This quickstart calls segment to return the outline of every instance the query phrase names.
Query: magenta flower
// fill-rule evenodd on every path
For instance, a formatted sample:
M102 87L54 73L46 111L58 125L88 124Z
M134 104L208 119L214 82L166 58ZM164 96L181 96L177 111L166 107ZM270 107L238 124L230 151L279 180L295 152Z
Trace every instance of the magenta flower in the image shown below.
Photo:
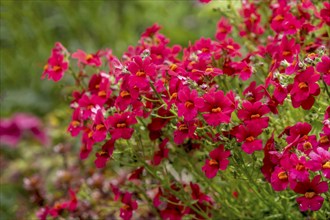
M330 3L328 2L323 2L324 8L320 10L320 15L323 21L329 26L330 26L330 15L329 17L330 11Z
M121 203L122 201L123 205L120 209L120 217L124 220L130 220L133 214L133 211L137 209L138 207L138 205L136 201L134 200L132 200L132 194L126 191L122 198Z
M264 105L260 102L256 102L252 103L248 101L244 101L242 104L242 109L238 110L238 112L237 114L239 119L240 119L245 122L243 123L249 124L249 123L253 124L257 124L262 128L267 128L269 119L268 117L261 117L266 114L271 110L266 106L268 105Z
M233 27L229 24L228 20L223 17L219 20L219 21L217 25L217 29L215 38L219 41L220 41L220 42L226 38L227 34L228 34L231 32L232 28Z
M79 49L78 48L77 52L76 52L72 54L72 58L77 59L78 59L78 64L82 63L82 64L99 67L102 65L102 62L100 58L100 52L98 52L95 54L88 54L85 52Z
M174 132L174 142L177 144L182 144L185 140L187 138L196 138L196 136L194 133L196 129L196 122L194 121L188 121L183 122L178 122L177 127L177 128Z
M252 67L245 61L241 61L243 62L237 62L233 63L232 67L234 67L240 78L244 81L248 80L251 77L252 73Z
M330 57L326 55L322 56L322 61L317 64L316 69L319 73L322 73L322 77L325 83L330 86ZM329 5L329 13L330 11L330 3ZM330 21L330 18L329 19Z
M312 126L309 124L305 122L299 122L295 124L295 125L288 128L287 138L286 139L287 143L291 143L295 141L297 138L298 137L299 139L304 138L301 140L307 140L308 138L308 136L307 136L312 129Z
M189 87L184 87L178 92L178 97L180 101L180 103L178 103L178 116L181 117L183 116L186 121L190 121L194 119L197 115L199 109L200 109L204 106L204 102L202 98L198 97L198 94L196 90L190 90Z
M130 71L131 75L130 74L128 85L132 88L136 87L142 90L146 90L150 87L149 83L151 79L152 81L156 73L156 70L155 65L151 62L151 58L149 57L145 58L143 61L141 57L135 56L132 60L128 65L127 69Z
M245 99L251 102L255 102L260 101L263 97L265 93L263 88L262 85L256 86L256 82L254 81L252 81L248 87L243 91L243 95L245 96Z
M208 178L212 178L216 176L217 172L220 170L225 170L227 167L229 163L228 157L230 156L230 151L225 151L224 147L225 146L221 145L219 147L213 150L209 153L209 155L211 159L206 159L205 165L202 168L202 169L205 173L205 174Z
M289 180L288 173L283 167L277 166L274 171L271 175L270 184L271 182L272 188L276 191L281 191L285 190L288 186L289 184Z
M110 133L113 140L116 140L120 138L126 139L130 139L134 131L134 129L129 127L132 125L137 123L137 121L132 113L128 112L125 112L120 114L116 113L113 116L109 116L105 123Z
M152 164L156 166L160 164L163 159L168 158L169 150L170 149L166 148L166 144L168 143L169 139L167 138L163 140L159 146L159 150L156 152L155 152L153 157Z
M262 127L261 129L260 125L254 124L250 124L246 125L240 125L236 127L232 130L232 134L236 137L238 142L243 142L242 146L242 150L248 154L252 154L253 152L258 150L262 150L263 148L262 140L258 139L256 139L262 132Z
M106 137L107 133L107 129L105 125L105 120L103 115L102 110L98 110L95 116L95 117L92 128L93 128L93 138L95 142L99 142L103 141Z
M315 73L314 68L311 66L305 70L297 74L294 80L294 83L290 92L292 100L292 103L293 107L298 108L299 106L303 106L301 107L306 110L310 109L313 105L315 101L314 96L315 96L319 95L320 91L320 87L319 86L316 82L319 80L320 76L319 74Z
M314 151L310 152L309 157L312 158L308 161L306 166L311 170L314 171L319 171L321 170L324 175L327 179L330 179L330 152L326 150L321 147L319 147Z
M101 168L105 167L106 164L108 160L109 160L113 153L114 149L114 145L115 141L112 139L110 139L102 146L102 150L96 153L96 160L94 161L95 165L97 168Z
M83 122L81 116L81 110L82 109L78 108L74 110L72 117L72 119L68 128L68 131L72 134L70 135L74 137L77 136L83 128L84 127Z
M207 123L212 126L217 126L221 124L222 123L229 123L231 118L231 115L235 108L234 107L228 97L224 95L224 93L222 90L216 91L213 89L207 93L203 96L205 103L204 107L200 110L203 112L206 112L203 116Z
M43 73L41 78L44 79L48 74L48 79L51 79L56 82L63 78L65 71L67 71L68 67L68 62L65 58L63 54L56 52L52 51L52 55L51 56L48 60L48 63L45 65Z
M302 194L304 194L304 196L298 197L296 200L299 205L300 210L303 211L311 210L312 211L316 211L320 209L321 208L324 201L324 198L319 195L320 194L325 192L328 191L328 185L326 181L324 181L320 182L322 176L318 175L314 177L312 181L309 180L302 182L297 183L297 184L293 190L297 193Z
M4 119L0 119L0 145L5 144L14 147L20 142L24 134L30 134L42 144L46 145L49 141L47 136L45 132L41 121L35 116L24 113L16 113L13 117Z

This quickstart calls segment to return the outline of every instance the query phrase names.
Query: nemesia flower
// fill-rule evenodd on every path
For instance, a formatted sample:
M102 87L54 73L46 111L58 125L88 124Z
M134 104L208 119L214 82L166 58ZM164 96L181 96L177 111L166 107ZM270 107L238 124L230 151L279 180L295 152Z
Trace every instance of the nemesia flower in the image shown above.
M308 180L303 182L298 182L294 189L293 189L296 193L303 194L305 194L302 196L297 198L296 200L299 205L300 210L303 211L311 210L312 211L316 211L320 209L321 208L324 201L324 198L319 195L320 194L325 192L328 191L328 185L326 181L324 181L320 182L322 176L318 175L314 177L312 181Z
M235 43L233 39L231 38L229 38L227 39L220 44L220 48L227 53L230 57L241 56L241 53L239 51L240 48L239 44Z
M121 203L122 201L123 205L120 209L120 217L124 220L130 220L132 217L134 209L135 211L138 207L138 205L136 201L134 200L132 200L132 194L126 191L122 198Z
M267 128L269 119L268 117L261 117L266 114L270 111L266 104L265 106L260 102L256 102L252 103L248 101L244 101L242 104L242 109L238 110L238 111L237 115L239 119L241 119L244 123L249 124L249 123L254 124L254 123L258 124L261 128Z
M227 34L229 34L231 32L232 28L232 26L231 26L226 18L222 17L219 21L217 25L216 35L215 37L219 42L220 40L220 42L226 38Z
M227 167L229 163L228 157L230 156L230 151L225 151L224 147L223 145L219 145L219 147L213 150L209 153L209 155L211 159L206 159L205 165L202 168L202 169L205 173L206 177L211 178L215 177L218 171L221 170L225 170Z
M324 176L328 179L330 179L330 152L326 150L321 147L319 147L314 151L310 152L309 156L310 158L309 162L308 160L306 165L310 170L315 171L319 171L321 170Z
M267 141L263 150L264 151L263 166L261 167L261 171L265 178L268 182L271 182L271 175L273 172L275 168L279 163L280 162L272 160L272 156L273 156L272 152L276 151L275 149L274 132L272 135Z
M95 165L97 168L101 168L105 167L107 161L109 160L113 153L114 149L114 145L115 141L113 139L109 139L102 147L102 150L97 152L96 155L96 160L94 161Z
M64 73L68 68L69 61L68 60L69 55L70 55L66 48L59 42L56 42L54 48L52 49L51 56L48 60L47 64L44 66L44 70L41 78L44 79L48 74L48 79L51 79L56 82L60 80L64 75Z
M203 116L207 123L212 126L217 126L221 124L222 123L228 123L230 122L231 114L234 110L234 108L231 104L230 100L225 96L223 91L222 90L216 91L212 88L207 94L206 92L204 96L203 97L205 101L204 107L200 111L205 112Z
M149 81L153 79L156 72L155 66L151 61L151 57L146 57L143 61L140 56L136 56L134 57L133 57L131 62L129 63L127 68L130 72L131 74L128 82L130 87L132 88L136 87L142 90L145 90L149 88Z
M321 57L322 61L317 64L316 69L318 72L322 74L322 78L327 85L330 86L330 57L326 55L325 55ZM330 10L330 3L329 5L329 12Z
M314 72L314 68L311 66L306 69L306 70L299 73L297 75L294 80L294 83L290 92L292 100L292 103L293 107L298 108L299 106L303 106L301 107L306 110L310 109L313 105L315 100L314 97L315 96L319 95L320 91L320 87L319 86L316 82L320 79L320 75Z
M99 142L103 141L106 137L107 133L107 129L105 125L105 120L103 115L102 110L98 110L95 116L95 117L92 128L93 130L93 139L95 142Z
M251 77L253 70L252 72L252 67L250 66L249 65L246 61L241 61L243 62L238 62L233 64L232 67L234 67L239 76L243 81L247 80Z
M258 125L252 124L248 124L246 125L240 125L234 128L233 127L232 133L237 139L238 142L243 142L242 146L242 150L247 153L251 154L255 151L263 149L262 140L258 139L256 139L262 132L262 128Z
M177 125L177 129L174 132L174 142L177 144L182 144L185 140L187 138L195 138L196 136L194 133L196 129L196 122L194 121L188 121L181 122L179 121Z
M77 136L83 128L83 121L81 117L81 110L82 109L79 108L75 109L72 115L72 120L69 125L68 130L71 134L73 137Z
M168 158L169 150L170 149L166 148L166 144L168 143L169 139L167 138L163 140L159 146L159 151L155 152L153 157L152 164L156 166L160 164L163 159Z
M329 26L330 26L330 15L329 17L330 11L330 3L328 2L323 2L323 4L324 8L320 10L320 15L323 21Z
M194 119L197 115L198 111L204 106L204 102L202 98L198 97L198 94L196 90L190 90L189 87L184 87L179 91L178 96L180 103L177 105L178 109L178 115L179 117L183 116L186 121L190 121Z
M24 113L18 113L9 118L0 119L0 145L5 144L9 146L15 147L23 137L24 134L29 134L31 135L42 144L46 145L49 141L47 135L43 130L42 122L35 116Z
M252 81L248 87L243 91L243 95L245 96L245 99L251 102L255 102L260 101L263 97L265 93L263 88L262 85L256 86L256 82L254 81Z
M94 54L88 54L85 52L79 49L78 48L77 52L76 52L72 54L72 58L77 59L79 64L81 63L87 65L94 66L98 67L102 65L102 62L100 58L100 52L98 52Z
M134 131L134 129L129 127L130 126L137 123L137 120L136 120L134 115L128 112L126 112L119 114L120 113L116 113L113 115L108 117L105 122L107 128L110 132L112 140L116 140L120 138L126 139L130 139Z
M272 188L276 191L282 191L286 189L288 187L289 183L289 178L287 170L279 166L276 166L274 171L272 172L270 182L272 186Z

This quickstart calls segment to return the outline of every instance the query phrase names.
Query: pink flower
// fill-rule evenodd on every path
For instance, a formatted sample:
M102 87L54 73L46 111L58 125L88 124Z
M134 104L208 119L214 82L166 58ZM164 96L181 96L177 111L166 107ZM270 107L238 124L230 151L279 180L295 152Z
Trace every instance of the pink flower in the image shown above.
M181 122L179 121L177 125L177 129L174 132L174 142L177 144L182 144L185 140L187 138L196 138L196 136L194 133L196 129L195 121L187 121Z
M320 76L319 74L315 73L314 68L311 66L305 70L297 74L297 75L294 80L294 83L290 92L292 99L292 103L293 107L298 108L299 106L303 106L301 107L306 110L310 109L313 105L315 100L314 97L315 96L319 95L320 91L320 87L319 86L316 82L319 80Z
M251 77L252 73L252 68L246 61L242 61L242 62L233 63L232 67L234 67L236 71L239 75L242 80L245 81L249 79Z
M323 21L329 26L330 26L330 3L328 2L323 2L324 8L320 10L320 15Z
M114 149L114 145L115 141L113 139L110 139L102 146L102 150L96 153L96 160L94 161L95 165L97 168L101 168L105 167L107 161L109 160L113 153Z
M202 115L203 116L207 123L212 126L217 126L221 124L222 123L228 123L230 122L231 114L234 110L234 106L233 108L231 101L227 98L229 97L225 96L223 91L222 90L216 91L212 89L203 96L205 103L204 107L200 110L207 113Z
M322 77L325 83L330 86L330 57L326 55L322 56L322 61L317 64L316 69L319 73L322 73ZM330 3L329 5L329 12L330 10ZM330 21L330 18L329 19Z
M151 61L151 57L146 57L143 61L140 56L137 56L133 57L131 62L129 62L127 69L130 71L131 75L130 74L128 85L132 88L136 87L142 90L146 90L150 87L149 83L154 77L156 73L156 69L154 64Z
M107 133L107 129L105 125L105 122L104 117L102 111L103 110L98 110L95 116L95 120L94 118L92 129L93 127L93 139L95 142L99 142L103 141L106 137Z
M245 122L243 123L249 124L249 123L253 124L257 124L262 128L267 128L269 119L268 117L261 117L266 114L270 111L266 104L265 106L260 102L256 102L252 103L248 101L244 101L242 104L243 109L238 110L237 116L240 119Z
M72 119L68 128L69 133L70 132L73 137L77 136L83 128L83 121L81 115L81 110L82 109L78 108L74 110L72 117Z
M212 178L216 176L217 172L220 170L225 170L227 167L229 163L228 157L230 156L230 151L225 151L224 147L223 145L219 145L219 147L213 150L209 153L209 155L211 159L206 159L205 165L202 168L208 178Z
M86 65L94 66L99 67L103 64L102 63L100 57L100 52L98 52L95 54L88 54L85 52L79 49L78 48L77 52L76 52L72 54L72 58L77 59L79 64L82 63Z
M232 28L232 26L231 26L226 18L222 17L219 21L217 25L217 27L216 36L215 36L217 40L221 42L221 41L225 39L228 33L229 34L231 32Z
M256 86L256 82L254 81L252 81L248 87L243 91L243 95L245 96L245 99L251 102L255 102L260 101L263 97L265 93L263 88L262 85Z
M41 78L44 79L48 74L48 79L51 79L56 82L63 78L65 71L67 71L68 67L68 62L65 57L62 53L54 49L53 50L51 56L48 60L48 63L44 66L44 70Z
M309 157L312 158L308 161L306 166L311 170L313 171L317 171L321 170L326 178L330 179L330 152L326 150L321 147L319 147L314 151L310 152Z
M282 191L286 189L289 184L288 172L283 168L283 167L277 166L274 171L271 175L271 179L270 180L272 186L275 191Z
M238 142L243 142L242 146L242 150L247 153L251 154L255 151L263 149L262 140L258 139L256 139L262 132L262 128L258 125L253 124L249 124L247 125L240 125L236 127L232 130L232 134L236 137Z
M159 146L159 150L156 152L155 152L153 157L152 164L156 166L160 164L163 159L168 158L169 150L170 149L166 148L166 144L168 143L169 139L167 138L163 140Z
M112 116L109 116L105 123L110 132L112 140L116 140L120 138L126 139L130 139L134 131L134 129L129 127L132 125L137 123L137 121L132 113L126 112L120 114L116 113Z
M134 200L132 200L132 194L126 191L122 198L121 203L122 201L123 205L120 209L120 217L124 220L130 220L133 214L133 211L137 209L138 207L138 205L136 201Z
M299 205L300 210L303 211L312 210L310 211L315 211L319 210L322 206L324 200L325 199L318 194L320 194L325 192L328 191L328 185L326 181L324 181L320 182L322 176L318 175L314 177L312 181L308 180L303 182L298 182L294 189L293 189L296 193L303 194L305 195L296 199L296 200Z
M198 94L196 90L190 90L189 87L184 87L178 92L178 97L180 101L180 103L178 103L178 115L179 117L183 116L186 121L190 121L194 119L197 115L199 109L200 109L204 106L204 102L202 98L198 97Z

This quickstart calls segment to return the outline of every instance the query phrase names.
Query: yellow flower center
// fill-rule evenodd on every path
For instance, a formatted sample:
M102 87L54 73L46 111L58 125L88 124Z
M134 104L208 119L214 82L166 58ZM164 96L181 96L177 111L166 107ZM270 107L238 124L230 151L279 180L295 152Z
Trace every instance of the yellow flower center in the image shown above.
M278 173L278 178L281 180L287 180L288 178L287 173L285 171L281 171L283 172Z

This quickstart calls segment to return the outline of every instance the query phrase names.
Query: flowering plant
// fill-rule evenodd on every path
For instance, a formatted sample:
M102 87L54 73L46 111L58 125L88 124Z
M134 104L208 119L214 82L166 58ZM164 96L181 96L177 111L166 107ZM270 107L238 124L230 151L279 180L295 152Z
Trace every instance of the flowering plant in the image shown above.
M73 77L75 86L71 98L72 117L67 129L73 137L80 136L80 160L92 159L98 171L93 171L92 184L82 177L80 182L67 181L68 198L43 204L37 215L41 219L63 215L85 218L104 218L112 216L128 219L178 219L261 218L265 216L272 218L298 218L309 216L329 217L329 209L330 147L330 91L330 59L329 55L330 41L330 3L314 3L309 0L247 1L243 0L239 12L229 4L228 9L216 9L221 15L213 39L203 37L185 48L179 45L170 46L169 39L159 32L161 27L157 24L147 28L135 46L130 46L120 59L109 49L103 49L91 54L80 50L71 54L61 43L56 43L41 77L58 81L68 74ZM84 196L93 185L99 194L93 202ZM86 212L95 208L100 212Z

